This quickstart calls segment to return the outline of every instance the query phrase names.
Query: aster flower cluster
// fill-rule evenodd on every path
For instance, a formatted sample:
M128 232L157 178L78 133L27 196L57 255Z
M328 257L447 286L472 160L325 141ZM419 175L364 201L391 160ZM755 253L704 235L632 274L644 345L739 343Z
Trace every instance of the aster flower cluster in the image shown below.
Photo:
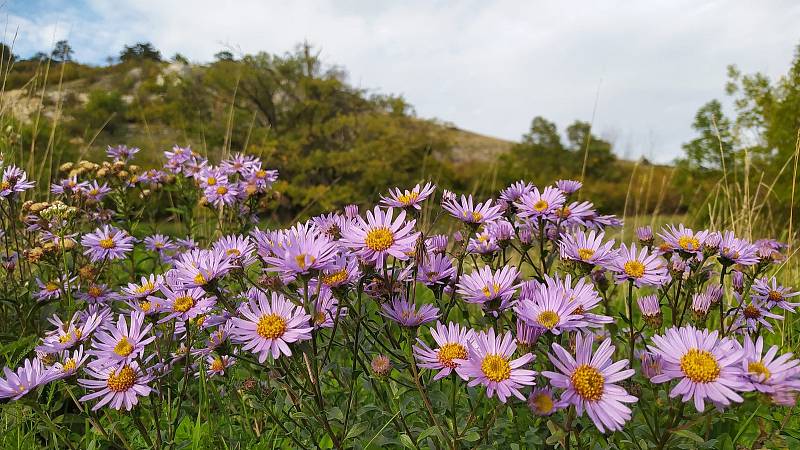
M313 447L326 438L338 449L360 445L358 429L382 422L368 435L381 436L385 428L406 436L428 429L419 442L435 448L460 448L480 438L502 441L507 416L554 443L581 448L593 440L607 447L633 431L655 447L665 448L677 438L671 430L691 428L710 405L720 417L756 398L778 406L793 406L800 387L800 363L774 339L774 331L800 304L777 270L786 248L773 240L750 241L730 231L694 230L682 225L636 229L637 243L608 238L622 222L578 196L583 183L564 179L543 188L520 180L490 199L454 194L429 182L389 189L371 209L352 205L283 227L268 226L258 215L278 174L257 157L239 153L213 163L188 147L173 147L161 168L143 170L132 163L139 149L120 146L107 149L109 161L66 163L51 186L52 202L17 202L34 187L23 170L11 165L3 169L2 190L2 275L18 296L20 308L32 305L48 315L47 323L37 323L37 313L17 316L30 329L43 329L31 354L20 355L0 376L0 398L41 403L45 395L64 395L99 429L111 424L107 409L130 411L143 441L155 448L176 440L176 422L194 421L206 401L245 409L242 430L267 417L298 448ZM148 204L167 197L176 204L168 211L174 226L161 228ZM366 418L354 429L354 415Z

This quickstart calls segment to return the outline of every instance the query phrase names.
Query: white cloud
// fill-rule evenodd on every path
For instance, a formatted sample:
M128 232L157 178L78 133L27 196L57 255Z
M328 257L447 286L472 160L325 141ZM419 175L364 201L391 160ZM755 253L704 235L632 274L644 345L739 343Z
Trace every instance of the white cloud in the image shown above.
M800 18L800 4L793 2L753 2L635 1L579 2L468 1L434 2L420 0L391 3L367 1L176 1L144 0L124 2L88 1L84 8L50 8L35 15L9 18L9 23L21 23L20 47L29 51L49 47L54 31L74 42L77 59L99 62L125 45L140 40L151 40L166 56L178 52L203 62L227 44L246 52L284 52L304 39L321 46L325 60L346 67L355 85L405 95L420 115L450 121L464 128L516 140L527 128L533 116L542 115L557 122L562 128L575 119L590 120L597 87L601 86L595 128L601 134L618 136L618 151L667 161L680 154L680 144L692 136L690 124L696 109L709 99L724 97L725 67L734 62L747 72L762 71L774 77L785 72L799 37L795 24Z

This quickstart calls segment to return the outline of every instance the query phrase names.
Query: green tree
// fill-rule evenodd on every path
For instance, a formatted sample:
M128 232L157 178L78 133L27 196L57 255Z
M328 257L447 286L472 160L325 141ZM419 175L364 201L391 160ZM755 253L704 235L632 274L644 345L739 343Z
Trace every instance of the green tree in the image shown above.
M130 46L126 45L120 53L120 61L124 63L126 62L148 60L159 62L161 61L161 54L150 42L140 42Z
M701 107L696 114L692 127L698 136L682 146L686 156L688 167L695 170L709 170L718 171L732 166L732 159L734 155L735 141L731 122L723 113L721 103L716 100L712 100Z
M67 40L61 40L56 43L54 49L51 54L54 60L58 61L63 62L71 61L74 53L73 49Z

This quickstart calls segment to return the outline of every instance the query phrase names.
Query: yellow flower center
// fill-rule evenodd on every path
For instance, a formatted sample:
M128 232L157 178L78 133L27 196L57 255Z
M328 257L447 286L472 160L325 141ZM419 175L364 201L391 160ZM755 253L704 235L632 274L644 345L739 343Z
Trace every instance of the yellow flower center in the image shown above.
M212 362L210 367L212 371L219 372L223 371L225 367L225 365L223 361L220 357L216 357L213 362Z
M203 285L207 283L207 281L205 277L204 277L202 273L198 273L193 279L194 283L198 285Z
M107 386L111 391L118 392L124 392L130 389L134 386L136 379L136 373L130 366L126 365L117 372L113 369L109 374L107 382Z
M365 240L365 244L369 249L377 252L386 250L394 244L394 237L391 231L386 227L381 227L370 230L367 234Z
M92 297L96 298L102 295L103 291L100 287L96 285L92 285L88 290L88 295Z
M216 193L219 195L224 195L228 193L228 188L224 186L221 186L216 189Z
M540 212L544 211L549 207L549 203L545 200L541 199L534 203L533 208L535 211Z
M560 218L564 219L568 218L571 214L571 210L569 207L565 206L564 207L559 209L556 211L556 215Z
M346 269L342 269L342 270L329 274L322 276L322 282L326 285L330 286L339 284L347 280L349 274Z
M215 177L208 177L207 182L207 183L209 186L213 186L217 184L217 181Z
M109 237L101 240L99 242L100 247L104 249L113 249L116 245L113 239Z
M698 239L692 236L688 236L684 235L678 239L678 243L681 248L685 250L695 250L699 248L699 243Z
M416 192L410 192L410 193L398 196L398 201L404 205L409 205L415 201L419 196L420 195Z
M753 361L748 364L748 372L754 375L761 375L763 380L764 381L768 380L771 375L770 370L760 361Z
M491 286L487 285L488 286L483 287L482 291L485 297L489 298L493 295L496 295L499 291L501 286L497 283L493 283Z
M317 260L312 256L304 254L300 254L295 257L296 263L301 270L306 270L307 266L313 264Z
M501 356L497 354L489 354L484 357L481 365L481 369L484 374L490 381L499 382L509 379L511 374L511 368L509 362Z
M314 321L315 325L319 326L325 323L328 317L324 311L320 311L316 313L314 317Z
M257 178L261 179L265 178L267 174L266 170L260 169L255 174Z
M118 342L115 346L113 352L120 356L126 357L132 353L134 349L134 347L124 335Z
M584 364L577 367L570 378L574 390L583 398L590 401L597 401L601 399L604 391L604 387L605 379L598 369L587 364Z
M540 313L537 318L538 323L542 326L548 329L552 329L558 323L560 319L559 315L555 311L547 310Z
M276 339L281 337L286 332L287 326L285 320L277 314L271 313L273 314L264 315L260 317L256 330L257 334L266 339Z
M537 394L530 399L530 403L536 411L541 414L547 414L551 412L554 406L553 400L551 396L543 392Z
M624 268L624 272L628 275L634 278L640 278L644 275L645 267L642 263L636 260L632 260L625 263Z
M781 292L774 290L770 290L768 294L768 298L770 301L777 302L782 300L783 296Z
M143 301L139 303L139 306L142 311L146 313L150 311L152 305L151 304L149 301Z
M468 355L467 350L464 346L458 343L446 343L441 347L437 353L438 360L444 366L452 369L458 367L458 364L453 361L455 359L466 359Z
M752 304L748 304L743 310L743 314L745 318L752 319L758 319L761 315L760 309L754 305Z
M11 183L6 180L2 180L0 183L0 190L5 190L11 188Z
M155 288L155 284L150 281L146 281L148 282L144 282L141 286L136 287L135 292L138 294L143 294L148 293L154 290Z
M67 373L73 371L77 368L77 364L75 360L71 358L68 358L63 364L62 368L62 372Z
M173 311L182 313L186 312L190 309L195 305L195 301L193 297L188 295L184 295L176 298L173 303Z
M592 258L596 252L592 249L588 248L579 248L578 251L578 256L579 256L581 260L588 260Z
M715 381L719 377L720 371L719 365L715 357L709 352L705 350L700 350L696 348L692 348L680 359L680 366L685 375L691 380L697 383L706 383Z
M45 286L45 289L49 292L54 292L59 290L59 285L54 282L50 281L52 282L48 282Z
M477 212L472 212L471 214L473 222L479 222L483 219L483 215L481 213Z

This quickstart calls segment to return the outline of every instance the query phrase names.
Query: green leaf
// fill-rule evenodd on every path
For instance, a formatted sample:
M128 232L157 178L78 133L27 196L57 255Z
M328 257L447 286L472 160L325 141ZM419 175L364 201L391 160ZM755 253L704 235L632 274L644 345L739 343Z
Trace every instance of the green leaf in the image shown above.
M399 438L401 442L405 448L414 448L415 446L413 440L406 434L404 433L399 436Z
M702 444L706 441L702 437L693 432L689 430L679 430L671 432L677 436L689 439L699 444Z

